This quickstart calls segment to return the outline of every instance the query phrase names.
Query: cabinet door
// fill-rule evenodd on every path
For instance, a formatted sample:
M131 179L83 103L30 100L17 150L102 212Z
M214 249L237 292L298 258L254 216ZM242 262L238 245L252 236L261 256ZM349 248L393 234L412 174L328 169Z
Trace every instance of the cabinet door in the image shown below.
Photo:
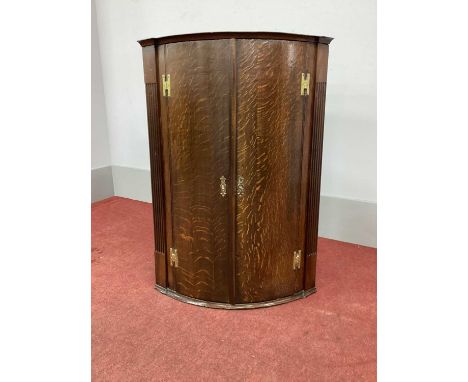
M168 280L170 288L184 295L199 299L210 301L228 302L229 298L229 256L230 252L229 239L229 197L233 195L221 195L221 178L224 177L229 183L230 159L230 93L232 85L232 64L229 40L182 42L160 46L160 73L170 75L170 96L164 96L161 90L162 123L166 133L169 150L172 223L170 246L177 250L178 263L176 268L168 255Z
M237 41L237 74L238 78L237 103L237 173L238 181L243 179L243 195L237 195L235 276L236 280L236 302L242 303L266 301L291 295L303 289L303 263L304 245L305 183L302 179L304 119L304 111L308 98L300 94L302 72L307 71L305 64L310 45L303 42L254 40L241 39ZM293 269L294 252L301 251L300 269Z

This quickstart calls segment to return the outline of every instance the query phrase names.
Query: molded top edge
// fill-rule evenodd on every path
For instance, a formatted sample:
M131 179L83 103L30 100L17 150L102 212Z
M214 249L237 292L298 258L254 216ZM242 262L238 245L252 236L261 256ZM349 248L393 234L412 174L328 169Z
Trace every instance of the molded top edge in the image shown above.
M281 40L302 41L316 43L329 44L333 39L333 38L322 36L314 36L288 33L272 32L206 32L202 33L185 34L166 36L155 38L144 39L138 41L142 47L147 46L188 41L226 39L232 38L247 39L262 39Z

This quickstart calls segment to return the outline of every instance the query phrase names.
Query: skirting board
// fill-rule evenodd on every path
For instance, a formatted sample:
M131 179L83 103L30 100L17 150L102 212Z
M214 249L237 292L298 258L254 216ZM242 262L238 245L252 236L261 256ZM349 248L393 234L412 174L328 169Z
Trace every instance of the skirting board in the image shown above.
M321 195L320 200L319 225L319 230L318 235L321 237L377 248L377 207L376 203L355 200Z
M115 196L119 196L127 198L151 203L152 201L150 170L141 169L117 166L112 166L112 171L114 183L114 190Z
M100 167L102 168L91 169L91 197L92 203L109 197L114 196L114 190L112 169L111 166Z
M376 247L377 243L377 207L375 203L322 195L320 202L319 236L336 240L358 244L372 247ZM115 195L131 199L147 202L151 202L151 192L150 171L148 170L117 166L112 166L112 171Z

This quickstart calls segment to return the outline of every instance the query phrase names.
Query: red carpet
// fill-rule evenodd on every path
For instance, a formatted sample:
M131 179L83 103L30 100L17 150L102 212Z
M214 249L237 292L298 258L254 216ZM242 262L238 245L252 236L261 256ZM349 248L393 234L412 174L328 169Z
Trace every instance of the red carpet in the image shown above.
M270 308L242 311L225 311L198 307L179 302L161 294L154 289L154 273L151 204L115 197L92 205L92 381L294 381L376 381L376 249L325 239L319 239L317 274L317 293L301 300Z

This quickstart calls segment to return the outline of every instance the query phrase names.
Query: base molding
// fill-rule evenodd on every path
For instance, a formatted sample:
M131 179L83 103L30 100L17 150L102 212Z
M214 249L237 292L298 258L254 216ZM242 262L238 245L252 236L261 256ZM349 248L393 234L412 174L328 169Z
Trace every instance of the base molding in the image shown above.
M106 166L98 168L91 170L91 199L92 203L98 201L114 196L114 190L112 168L111 166Z
M304 298L316 292L316 288L315 287L308 290L302 290L290 296L263 302L240 304L233 304L200 300L180 294L168 288L164 288L155 283L155 289L156 289L163 294L182 302L198 306L217 309L237 310L246 309L252 309L269 307L282 304L299 299Z
M112 171L115 195L131 199L152 203L151 180L151 174L149 169L142 169L112 165Z
M377 248L377 206L375 202L371 202L321 195L320 201L319 224L319 230L318 235L321 237Z

